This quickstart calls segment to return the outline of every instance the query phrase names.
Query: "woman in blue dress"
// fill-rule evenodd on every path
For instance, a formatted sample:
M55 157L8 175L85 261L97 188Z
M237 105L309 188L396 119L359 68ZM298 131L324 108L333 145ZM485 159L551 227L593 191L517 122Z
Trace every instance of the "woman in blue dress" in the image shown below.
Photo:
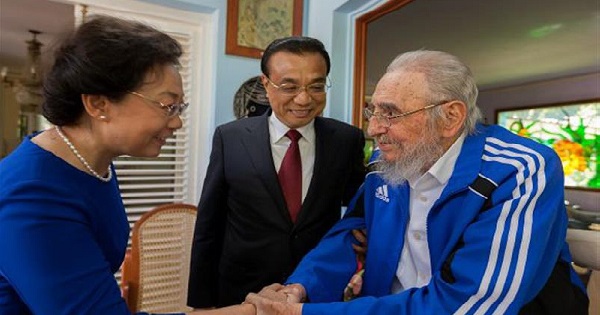
M27 137L15 151L0 162L0 315L31 314L130 314L113 275L120 267L126 250L129 228L112 161L116 156L156 157L165 143L182 124L179 116L186 107L181 77L178 70L178 60L182 53L180 45L171 37L144 24L99 15L89 20L64 39L55 53L53 64L44 81L43 115L55 127ZM247 304L227 309L196 312L192 314L255 314L254 306Z

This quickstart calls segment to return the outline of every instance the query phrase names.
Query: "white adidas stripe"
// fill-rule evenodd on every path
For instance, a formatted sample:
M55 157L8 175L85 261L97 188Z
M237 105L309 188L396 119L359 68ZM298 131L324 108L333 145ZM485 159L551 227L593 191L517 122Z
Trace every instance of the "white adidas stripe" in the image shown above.
M516 144L508 144L493 138L489 141L495 143L519 150L531 155L535 156L539 164L539 168L535 175L537 175L537 188L535 191L535 195L532 197L524 217L524 226L518 257L515 274L513 278L513 281L505 297L500 303L494 314L504 314L506 310L514 300L520 287L524 272L531 238L533 222L533 214L537 202L540 196L545 189L546 184L545 163L546 165L545 159L540 153L522 145Z
M508 234L506 246L504 252L499 274L491 295L484 301L475 314L485 314L489 309L498 299L501 295L506 284L508 275L512 262L512 256L515 250L519 245L516 237L519 226L519 219L534 189L531 177L525 178L525 192L523 196L519 196L520 198L518 203L510 218L508 225ZM501 154L502 153L515 157L524 157L527 161L528 167L531 172L535 173L537 168L529 156L517 154L505 150L494 152L496 150L487 150L491 153ZM523 165L513 159L496 158L497 161L506 164L510 164L517 168L520 168L519 172L524 172ZM520 282L520 278L517 270L512 281L508 281L513 285ZM526 238L527 230L531 228L525 223L523 229L524 229L522 241ZM526 257L519 255L517 258L517 269L520 262L526 261ZM502 231L494 237L494 241L500 242ZM513 191L513 195L518 192Z
M514 199L521 197L520 188L524 183L525 187L524 197L520 199L516 209L510 217L509 233L497 282L495 283L492 294L484 300L475 314L484 314L499 298L506 283L508 272L511 264L512 254L515 248L519 217L524 208L528 204L525 214L523 233L520 244L515 273L508 292L493 314L502 314L514 300L523 276L531 234L533 210L535 209L535 204L545 186L545 162L543 157L538 153L522 145L506 143L496 138L486 138L487 141L503 148L498 150L486 143L485 151L499 156L484 155L482 158L487 161L491 161L514 166L518 171L516 175L517 185L512 194ZM477 293L471 296L454 314L466 314L484 297L489 290L491 277L495 270L498 262L500 242L508 220L511 209L513 205L512 201L507 201L503 205L495 230L487 266ZM524 178L525 165L517 157L525 160L530 171L529 176ZM535 156L541 165L538 171L531 154ZM537 188L531 177L537 173ZM535 197L530 195L535 191ZM514 152L508 149L519 151Z
M512 202L507 200L503 205L494 233L493 241L491 247L487 265L479 287L477 292L466 301L454 314L466 314L476 303L482 299L488 290L492 276L496 266L499 255L500 240L505 227L506 222L512 206ZM516 176L518 185L519 187L524 181L522 172L518 172ZM517 189L513 190L513 198L519 198L519 191L517 186ZM487 161L492 161L489 156L484 155L482 158ZM503 163L506 159L501 158L498 162Z

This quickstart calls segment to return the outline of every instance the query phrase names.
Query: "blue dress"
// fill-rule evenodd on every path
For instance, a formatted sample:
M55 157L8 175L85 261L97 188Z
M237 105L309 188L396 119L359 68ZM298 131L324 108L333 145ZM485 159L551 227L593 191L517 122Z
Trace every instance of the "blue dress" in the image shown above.
M0 162L0 315L33 314L130 314L113 275L119 268L123 260L129 235L129 226L115 175L110 182L103 182L76 168L35 144L27 137L15 151Z

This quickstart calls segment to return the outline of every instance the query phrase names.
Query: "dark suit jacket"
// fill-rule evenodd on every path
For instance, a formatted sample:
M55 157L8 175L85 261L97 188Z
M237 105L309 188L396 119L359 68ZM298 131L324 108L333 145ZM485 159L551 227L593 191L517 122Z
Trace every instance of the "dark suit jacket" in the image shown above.
M317 117L314 124L316 139L315 162L313 176L296 223L291 221L273 162L269 138L268 119L266 115L242 119L218 127L214 134L212 151L199 205L192 251L188 297L188 305L198 308L213 306L222 306L241 303L249 292L257 292L265 285L284 282L305 254L313 248L327 231L340 217L340 207L348 202L364 179L363 153L364 137L360 129L332 119Z

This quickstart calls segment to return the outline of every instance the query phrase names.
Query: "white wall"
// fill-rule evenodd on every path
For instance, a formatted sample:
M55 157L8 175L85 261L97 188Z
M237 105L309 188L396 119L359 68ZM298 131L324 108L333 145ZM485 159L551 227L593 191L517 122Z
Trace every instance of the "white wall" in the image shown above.
M515 107L532 106L548 104L559 103L600 98L600 73L593 73L595 74L582 75L510 87L485 91L480 92L478 104L482 111L484 117L488 123L495 123L495 110Z

